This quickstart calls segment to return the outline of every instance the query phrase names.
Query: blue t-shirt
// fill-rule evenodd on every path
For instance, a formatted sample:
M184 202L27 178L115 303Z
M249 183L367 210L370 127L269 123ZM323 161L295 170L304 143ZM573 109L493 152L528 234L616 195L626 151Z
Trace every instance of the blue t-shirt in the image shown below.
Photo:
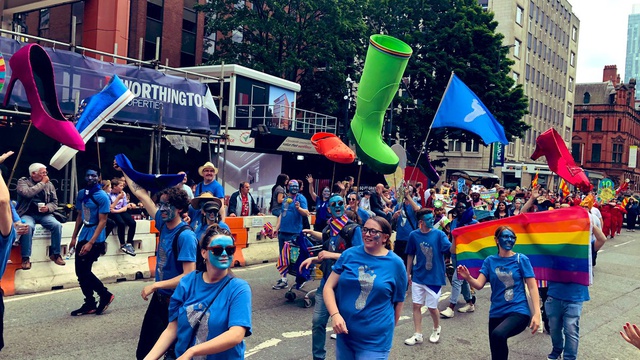
M279 232L296 233L300 233L303 228L302 216L296 208L295 203L296 201L300 203L300 207L304 209L308 209L306 197L297 193L293 199L287 195L284 199L282 205L282 212L280 216L281 218Z
M420 230L416 230L411 232L405 251L407 255L414 255L416 260L412 270L412 281L418 284L425 285L446 285L445 274L444 253L450 250L451 244L446 235L443 231L436 229L431 229L428 233L424 233Z
M13 202L10 202L11 205L12 219L14 223L16 222L20 222L21 220L21 219L15 208L15 207L13 204Z
M370 217L369 212L368 212L362 208L358 207L357 212L361 220L361 225L364 225L369 218Z
M195 234L192 230L183 230L178 239L178 255L173 253L173 245L174 237L181 227L188 225L183 221L179 225L172 229L168 228L162 218L159 210L155 217L155 224L156 228L160 233L160 237L158 245L156 267L155 280L159 281L171 279L182 274L183 272L182 262L196 262L197 241ZM168 296L173 293L173 289L159 289L158 292Z
M78 241L89 241L92 237L99 222L99 214L109 214L111 202L109 196L102 189L93 193L93 198L95 202L91 199L87 199L87 201L83 201L86 195L84 190L81 190L78 194L75 208L81 211L83 222L84 224L78 236ZM96 243L104 242L106 238L106 232L104 228L96 240Z
M333 267L333 271L340 276L336 289L336 298L339 311L346 323L349 333L339 335L352 349L375 351L390 351L393 339L395 324L395 316L394 303L404 302L407 285L406 269L400 257L390 250L386 256L373 256L366 253L363 246L357 246L344 251Z
M575 283L563 283L548 281L548 289L547 294L551 297L560 300L564 301L579 302L590 301L589 287L584 285Z
M396 205L394 211L403 210L401 214L397 219L396 234L396 241L408 241L410 233L418 228L418 222L416 219L416 214L411 205L407 205L402 202Z
M524 274L524 278L535 278L533 269L527 256L523 254L516 254L512 256L504 258L497 255L491 255L484 260L480 273L484 275L491 284L491 306L489 314L489 318L498 318L506 315L510 313L518 313L531 316L525 290L525 280L522 275Z
M0 232L0 279L4 274L6 269L8 259L9 260L13 242L16 240L16 232L13 226L10 233L5 237Z
M329 213L328 208L329 200L323 200L322 196L316 196L316 218L315 223L320 225L324 227L327 225L327 221L331 216Z
M169 322L177 320L177 339L175 347L177 357L182 355L188 348L215 338L234 326L241 326L246 328L245 337L251 335L251 289L245 280L228 276L217 282L212 284L204 282L202 273L194 271L184 276L176 288L169 305ZM206 360L223 359L244 359L245 343L243 341L236 346L221 353L206 356ZM211 305L203 317L197 332L194 337L194 343L189 343L192 337L193 327L202 314L203 310L211 303ZM211 302L224 284L230 280L212 304Z
M197 185L196 188L195 195L196 197L205 192L209 192L213 194L213 196L220 199L224 199L224 189L220 183L214 180L212 182L206 185L202 182Z
M203 223L199 222L198 224L197 222L197 227L194 232L195 232L195 235L198 242L202 239L202 237L205 233L208 226L206 223ZM219 227L226 230L230 232L230 230L229 226L225 223L221 221L217 223Z

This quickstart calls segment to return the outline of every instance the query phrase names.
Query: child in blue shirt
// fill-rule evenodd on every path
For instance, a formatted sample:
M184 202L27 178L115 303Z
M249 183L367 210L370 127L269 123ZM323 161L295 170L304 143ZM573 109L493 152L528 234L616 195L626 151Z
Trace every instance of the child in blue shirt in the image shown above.
M413 306L414 335L405 341L406 345L412 346L423 342L422 327L422 319L421 306L426 305L433 321L433 330L428 341L434 343L438 342L441 331L439 320L438 302L441 292L441 287L446 284L445 279L445 273L444 254L449 252L451 244L444 232L434 228L434 214L432 210L424 208L417 211L415 219L418 223L419 228L410 233L406 249L407 258L406 263L407 276L411 285Z
M468 269L462 265L458 266L457 273L476 289L481 290L488 280L491 284L491 306L489 314L489 334L492 359L508 359L507 339L520 333L529 325L532 330L532 334L536 333L540 323L540 310L538 306L534 306L535 313L531 314L526 296L525 287L527 285L533 304L538 304L540 300L534 273L528 258L522 254L518 254L512 251L516 241L516 236L513 230L507 226L499 226L495 232L495 240L499 251L498 255L492 255L485 259L477 279L471 276Z

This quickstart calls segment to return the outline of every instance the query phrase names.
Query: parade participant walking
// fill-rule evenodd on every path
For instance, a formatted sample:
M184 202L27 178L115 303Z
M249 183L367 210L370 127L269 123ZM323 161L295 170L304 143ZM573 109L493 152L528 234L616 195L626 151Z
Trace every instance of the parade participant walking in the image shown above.
M299 184L297 180L291 180L288 184L288 195L283 199L282 211L273 230L274 235L277 235L279 243L279 254L282 254L285 242L294 242L303 229L303 217L308 217L309 215L306 198L299 193ZM284 276L271 288L277 290L286 288L288 284L286 276Z
M405 340L405 345L413 345L423 343L422 324L422 316L421 307L426 305L433 321L433 329L429 338L430 342L435 343L439 341L441 330L439 323L438 303L442 286L446 285L444 255L450 251L451 244L444 232L434 228L434 215L432 210L424 208L417 211L416 218L420 227L410 234L406 250L407 257L406 262L406 271L412 294L413 310L414 335Z
M9 257L13 243L16 238L16 233L12 221L12 215L10 194L1 172L0 173L0 278L2 277L6 269L7 261ZM4 312L3 291L0 291L0 351L4 347L3 328Z
M321 197L317 195L314 190L314 180L311 174L308 174L306 178L308 182L309 186L309 192L313 201L315 204L315 209L316 213L315 222L313 226L314 231L321 231L327 226L327 222L330 217L328 206L331 193L330 189L326 186L322 191Z
M71 312L71 316L76 316L94 313L101 316L115 298L92 271L92 265L100 256L106 254L105 241L106 237L105 228L110 210L110 198L101 188L99 181L100 170L96 167L89 167L85 173L86 187L77 194L76 208L78 212L69 248L75 248L76 255L75 260L75 271L80 287L85 298L84 303L80 308ZM99 297L99 302L97 306L94 296L94 291Z
M133 193L142 203L147 212L154 215L156 228L159 232L155 278L155 282L144 287L140 295L146 302L152 296L143 320L136 352L136 359L143 359L150 351L168 324L169 314L169 300L180 280L187 274L195 270L196 266L196 257L197 241L194 233L182 219L182 213L188 210L189 201L187 193L175 186L161 191L158 195L159 201L156 205L151 199L146 190L129 178L127 174L123 173L129 187ZM178 242L175 248L173 242ZM177 249L177 254L173 249Z
M251 297L251 290L247 282L234 276L230 269L236 249L233 238L229 232L213 224L208 229L200 242L201 252L206 264L206 271L191 272L181 279L172 296L169 307L169 323L158 340L145 359L160 359L175 341L175 355L181 359L244 359L245 347L244 338L251 335Z
M457 273L476 289L481 290L488 281L491 285L491 307L489 313L489 337L492 360L507 360L509 352L507 339L522 332L527 326L532 330L532 334L536 333L540 324L540 315L538 307L534 307L535 313L531 314L525 291L525 285L528 289L534 304L539 303L537 284L531 264L526 255L513 252L512 249L517 239L513 230L507 226L499 226L495 232L495 241L499 251L497 255L492 255L485 259L477 279L470 275L469 270L463 265L457 266Z
M331 273L332 267L342 252L351 247L363 245L361 228L355 222L349 219L345 213L345 208L340 195L335 194L329 198L330 205L329 209L331 216L329 220L329 224L320 232L308 230L303 230L304 233L311 234L315 239L323 241L323 250L315 257L311 257L302 262L299 270L308 269L311 264L321 264L321 269L323 277L317 290L316 290L314 311L312 323L312 353L314 360L326 358L325 342L326 340L326 326L329 318L329 314L325 305L323 298L323 289L327 279Z
M406 188L403 202L396 204L395 211L392 216L392 223L395 223L396 237L393 248L393 251L406 263L407 259L406 248L410 233L418 228L418 222L415 214L420 210L420 205L412 198L410 188Z
M219 212L222 207L222 200L214 197L211 193L206 192L191 200L191 207L196 210L200 210L200 219L198 219L196 228L193 229L197 239L199 242L209 226L216 224L221 228L227 231L230 231L229 226L221 220Z
M333 271L327 280L323 292L323 298L333 324L333 330L337 335L336 358L341 360L360 359L387 359L392 345L394 330L401 313L407 287L406 269L400 258L391 251L389 241L392 231L391 226L387 220L379 216L374 216L367 221L362 229L364 245L350 248L343 253L333 267Z
M638 202L633 196L630 197L627 205L626 206L627 216L626 214L627 220L627 231L635 232L635 227L640 210L640 205L639 207Z

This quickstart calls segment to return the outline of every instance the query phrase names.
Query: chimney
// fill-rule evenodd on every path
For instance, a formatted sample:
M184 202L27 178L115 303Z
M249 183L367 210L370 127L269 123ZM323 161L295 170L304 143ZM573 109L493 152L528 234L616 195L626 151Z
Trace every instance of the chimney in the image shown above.
M603 82L612 81L612 82L615 86L619 84L619 76L617 72L617 65L607 65L604 67L603 76Z

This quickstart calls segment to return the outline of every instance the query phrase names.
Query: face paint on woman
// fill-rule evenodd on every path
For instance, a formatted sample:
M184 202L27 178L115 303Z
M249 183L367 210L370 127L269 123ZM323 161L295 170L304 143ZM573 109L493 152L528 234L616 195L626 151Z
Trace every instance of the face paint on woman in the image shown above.
M344 202L341 196L337 195L336 196L332 196L329 200L329 210L331 214L334 218L338 218L344 215L345 211Z
M505 230L500 233L500 234L498 238L499 244L503 249L508 251L512 250L513 246L514 246L516 241L516 237L514 233L509 230Z
M205 213L206 219L210 221L217 221L218 219L218 211L208 211L206 212Z
M427 214L422 217L422 220L427 228L429 229L433 229L434 227L434 216L431 212L430 214Z
M233 255L227 254L226 250L222 252L221 256L215 256L211 250L208 250L208 260L213 267L224 270L229 268L233 262ZM220 246L225 249L227 246L233 246L233 239L228 236L224 235L222 236L218 236L211 240L209 247Z

